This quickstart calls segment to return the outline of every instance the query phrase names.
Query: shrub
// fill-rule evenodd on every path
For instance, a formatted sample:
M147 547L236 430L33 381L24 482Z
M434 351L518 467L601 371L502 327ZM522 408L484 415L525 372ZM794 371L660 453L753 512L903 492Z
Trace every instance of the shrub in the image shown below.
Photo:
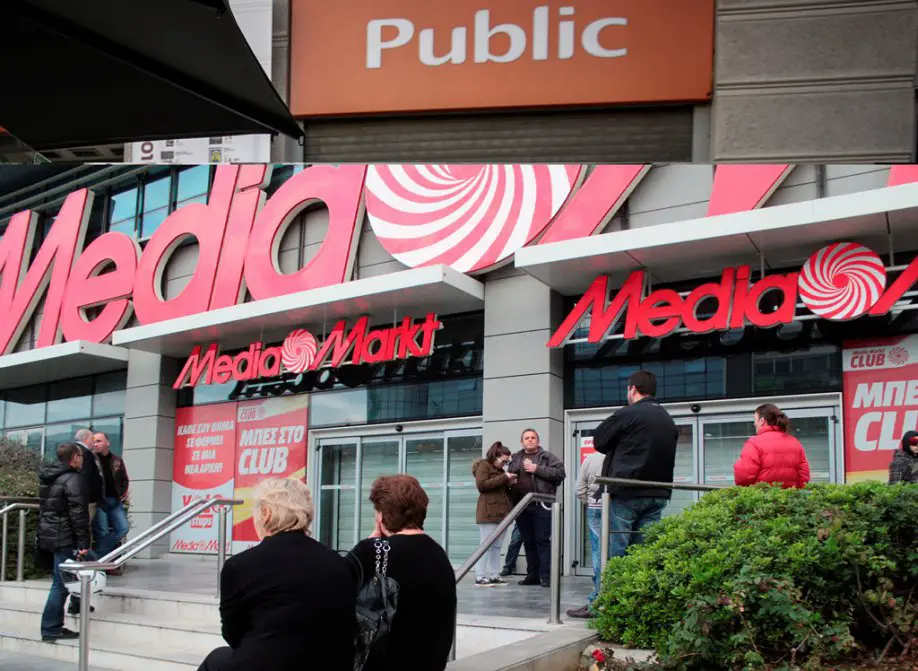
M41 457L33 451L20 443L0 438L0 495L11 497L38 497L38 472L42 463ZM38 519L37 511L30 510L26 515L26 532L25 565L24 574L26 578L40 577L45 574L33 566L33 551ZM9 553L6 570L7 579L16 579L16 559L19 516L17 511L9 514L9 536L8 541Z
M667 667L680 669L805 668L866 653L882 657L918 648L918 486L862 483L851 485L820 485L801 490L784 490L763 485L750 488L732 488L707 495L684 513L664 520L648 531L644 545L633 547L627 556L609 561L594 621L604 639L635 647L654 648Z

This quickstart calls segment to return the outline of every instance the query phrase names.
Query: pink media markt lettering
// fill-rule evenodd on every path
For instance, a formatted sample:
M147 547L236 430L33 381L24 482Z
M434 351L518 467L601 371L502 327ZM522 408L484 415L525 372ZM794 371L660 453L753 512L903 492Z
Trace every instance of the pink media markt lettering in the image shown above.
M850 242L837 242L820 249L809 258L799 272L769 275L753 282L750 266L723 269L720 282L703 284L684 295L670 289L659 289L645 295L645 271L634 271L609 301L609 277L597 277L548 342L548 347L559 347L571 342L599 343L612 338L632 339L643 336L657 338L680 332L703 333L743 328L749 324L765 328L791 323L797 320L819 318L835 321L848 321L865 315L878 316L888 313L918 279L918 258L912 261L893 283L887 286L887 271L879 255L865 246ZM767 296L780 298L774 310L763 310L762 300ZM582 325L589 332L582 341L574 335ZM713 302L716 307L701 311L701 306ZM799 308L805 308L810 314L799 315Z
M845 343L843 351L843 379L846 483L864 480L887 480L890 462L905 432L918 429L918 334Z
M219 345L215 342L202 351L201 346L195 347L173 385L175 389L199 384L203 380L207 384L220 384L233 380L238 382L278 376L283 373L300 373L324 367L381 363L412 357L424 357L432 354L435 334L443 326L435 314L429 313L423 322L415 322L409 317L405 317L399 326L370 329L368 316L360 317L350 330L345 320L338 322L321 344L308 329L296 329L289 334L281 346L265 347L262 342L255 342L247 349L233 356L219 354Z
M245 501L235 512L233 528L233 553L240 552L258 542L252 515L252 494L254 486L266 478L292 478L306 480L306 458L308 395L300 394L237 403L237 427L235 451L236 460L234 497Z
M234 489L234 461L236 428L235 404L217 404L176 409L173 469L172 510L177 511L199 497L221 496L231 499ZM173 552L216 554L218 545L216 513L211 508L172 533L169 543ZM233 522L230 515L227 526Z

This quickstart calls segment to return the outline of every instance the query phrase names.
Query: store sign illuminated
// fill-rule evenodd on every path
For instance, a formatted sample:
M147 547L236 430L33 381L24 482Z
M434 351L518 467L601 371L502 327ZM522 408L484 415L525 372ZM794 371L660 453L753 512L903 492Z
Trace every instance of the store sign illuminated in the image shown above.
M811 256L799 272L770 275L752 283L750 266L723 269L720 282L703 284L685 295L670 289L659 289L644 296L645 274L642 270L633 272L610 301L607 276L596 279L548 342L548 347L560 347L571 341L597 343L613 338L662 337L678 332L703 333L743 328L749 324L765 328L791 323L797 319L798 302L816 317L834 321L848 321L865 315L876 316L886 314L918 280L918 257L913 261L887 289L887 270L878 254L862 245L848 241L827 245ZM575 332L588 317L588 335L583 339L575 339ZM763 310L763 298L770 296L769 304L776 307Z
M245 350L233 356L219 353L219 343L212 343L205 349L200 346L195 347L173 385L174 389L200 384L225 383L231 381L243 382L279 376L283 373L302 373L324 367L335 368L346 365L374 364L416 357L427 357L433 352L435 332L443 327L436 314L429 313L423 322L414 322L409 316L395 327L370 329L368 316L361 317L349 331L345 320L338 322L321 344L310 331L303 329L294 330L287 336L282 345L265 347L263 342L254 342Z

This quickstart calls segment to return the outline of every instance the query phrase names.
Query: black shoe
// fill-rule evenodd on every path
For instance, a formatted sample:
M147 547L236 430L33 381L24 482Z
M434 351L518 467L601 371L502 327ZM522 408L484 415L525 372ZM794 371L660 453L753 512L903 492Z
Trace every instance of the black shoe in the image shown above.
M80 610L79 606L74 607L72 604L68 608L68 614L74 616L80 615ZM95 607L90 605L90 613L95 613Z
M527 577L517 583L523 586L530 586L539 585L541 581L538 576L527 576Z
M513 572L511 568L509 568L505 567L500 573L500 577L506 577L511 576Z
M79 633L73 631L63 627L60 634L56 635L42 635L42 642L55 642L59 640L73 640L79 638Z
M577 619L593 619L593 614L590 609L589 604L580 608L567 610L566 613L569 617Z
M549 588L550 586L550 580L548 579L541 579L540 581L541 587L545 588Z

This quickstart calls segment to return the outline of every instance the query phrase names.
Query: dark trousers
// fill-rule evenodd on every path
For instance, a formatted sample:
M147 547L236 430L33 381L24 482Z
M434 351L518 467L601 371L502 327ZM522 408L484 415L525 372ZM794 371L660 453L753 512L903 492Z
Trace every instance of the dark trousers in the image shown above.
M505 571L512 573L515 569L516 564L523 544L518 523L515 523L509 545L507 551L504 566Z
M221 671L227 666L231 659L233 654L232 648L225 646L214 649L205 659L199 667L197 671Z
M520 530L520 534L526 551L527 569L527 577L537 577L545 581L549 580L550 574L551 524L551 511L544 508L539 502L529 506L519 517L517 522Z

